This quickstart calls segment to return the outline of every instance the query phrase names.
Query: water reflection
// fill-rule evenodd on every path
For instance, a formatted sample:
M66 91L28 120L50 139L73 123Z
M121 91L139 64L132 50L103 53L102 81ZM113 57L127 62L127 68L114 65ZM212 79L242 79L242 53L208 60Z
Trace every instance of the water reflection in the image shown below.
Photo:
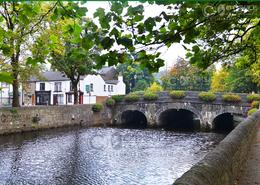
M85 184L94 185L100 184L117 185L165 185L170 184L197 162L222 139L224 135L213 133L179 133L156 130L143 130L108 128L90 128L88 129L72 129L27 133L0 137L0 184L7 185L16 184L41 184L64 185L62 184L75 185Z

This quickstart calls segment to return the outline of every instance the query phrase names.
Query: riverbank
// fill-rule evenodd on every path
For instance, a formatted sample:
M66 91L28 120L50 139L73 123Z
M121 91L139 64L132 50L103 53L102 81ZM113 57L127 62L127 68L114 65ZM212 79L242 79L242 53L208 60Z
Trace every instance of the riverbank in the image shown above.
M57 128L67 126L81 125L86 126L103 126L110 123L111 117L111 113L110 109L105 109L98 113L94 113L92 110L92 105L77 105L69 106L42 106L32 107L10 108L0 108L0 134L7 134L19 132L33 131L53 128Z
M257 133L250 150L248 157L248 159L243 167L242 173L241 174L239 179L238 177L238 181L234 184L237 185L260 185L260 124L258 124Z

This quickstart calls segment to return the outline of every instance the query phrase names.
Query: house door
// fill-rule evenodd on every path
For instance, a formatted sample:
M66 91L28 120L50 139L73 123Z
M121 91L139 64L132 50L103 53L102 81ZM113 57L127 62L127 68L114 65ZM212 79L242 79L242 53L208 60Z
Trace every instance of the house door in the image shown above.
M83 104L83 95L84 94L80 93L79 100L79 104Z
M58 105L58 96L59 95L55 94L53 96L53 105Z

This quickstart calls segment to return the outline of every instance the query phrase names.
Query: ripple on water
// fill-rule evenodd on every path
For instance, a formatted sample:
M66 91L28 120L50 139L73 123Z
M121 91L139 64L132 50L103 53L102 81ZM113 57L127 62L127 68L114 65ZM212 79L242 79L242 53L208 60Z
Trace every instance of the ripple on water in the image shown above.
M44 184L61 185L65 184L72 185L80 185L84 184L89 185L148 185L164 185L171 184L193 165L205 156L207 152L213 148L219 141L223 139L224 135L211 133L180 133L157 130L142 130L128 129L106 128L91 128L79 130L77 129L58 131L52 131L37 133L30 133L18 134L10 137L4 136L0 136L0 185L19 184L30 184L39 185Z

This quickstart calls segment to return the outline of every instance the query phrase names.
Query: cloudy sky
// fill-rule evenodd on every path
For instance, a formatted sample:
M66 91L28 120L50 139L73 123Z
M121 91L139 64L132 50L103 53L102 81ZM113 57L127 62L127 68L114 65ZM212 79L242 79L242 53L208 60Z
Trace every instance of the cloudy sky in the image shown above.
M159 52L161 52L161 58L165 60L165 66L160 69L160 71L166 69L166 66L168 70L174 63L175 63L177 58L180 57L185 57L186 51L182 46L183 45L175 43L177 44L173 44L170 48L165 47L160 49ZM108 10L109 8L109 2L105 1L104 2L100 1L96 2L97 1L90 1L92 2L87 2L85 6L87 7L88 11L87 16L92 18L93 14L97 8L101 7ZM160 13L163 9L163 6L155 5L151 5L147 3L144 4L145 9L145 13L144 14L146 18L149 17L153 17L160 14ZM138 3L132 2L130 3L132 4L136 4Z

